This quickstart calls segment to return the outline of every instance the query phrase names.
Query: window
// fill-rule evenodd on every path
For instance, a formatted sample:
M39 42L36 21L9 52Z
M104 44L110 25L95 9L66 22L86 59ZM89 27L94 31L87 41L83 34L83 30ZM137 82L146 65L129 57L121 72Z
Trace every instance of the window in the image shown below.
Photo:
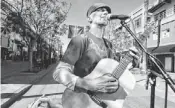
M141 18L139 18L135 20L135 27L137 28L141 27Z
M161 12L160 13L160 19L162 19L166 17L166 10L165 10Z
M160 12L154 16L155 20L155 21L160 20L166 17L166 10L164 10Z
M165 70L169 72L173 71L172 70L172 57L165 57Z
M174 7L172 7L166 10L166 17L172 16L174 13Z
M149 23L151 21L151 17L147 17L147 22Z

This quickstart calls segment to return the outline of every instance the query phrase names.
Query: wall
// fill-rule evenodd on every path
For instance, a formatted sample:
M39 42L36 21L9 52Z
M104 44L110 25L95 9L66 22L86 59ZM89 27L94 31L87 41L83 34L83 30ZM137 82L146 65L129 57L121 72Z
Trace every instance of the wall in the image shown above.
M129 15L129 17L130 15L132 19L134 24L135 24L135 20L136 20L140 18L141 18L141 26L139 28L135 28L136 33L138 33L143 32L144 28L144 5L141 5L141 6L132 11ZM130 23L131 25L131 22Z
M166 10L166 14L167 14L166 18L165 18L161 20L161 31L160 42L160 46L170 45L171 44L175 44L175 11L174 13L175 5L174 7L175 3L175 0L172 0L172 3L170 4L168 3L164 5L153 13L154 15L159 13L164 10ZM148 40L148 48L153 47L155 47L157 44L157 34L153 34L153 36L152 34ZM167 10L170 10L174 12L170 14L168 14Z
M155 15L165 10L166 10L166 17L162 19L161 20L161 26L160 41L160 45L158 49L155 50L160 52L157 53L153 53L156 54L157 58L162 62L165 67L166 71L169 71L174 72L175 70L175 52L170 52L170 49L174 47L175 47L175 0L170 0L172 1L170 5L170 3L167 3L165 4L154 12L153 15ZM155 34L150 35L150 37L147 41L148 48L155 47L157 46L157 33L153 33Z

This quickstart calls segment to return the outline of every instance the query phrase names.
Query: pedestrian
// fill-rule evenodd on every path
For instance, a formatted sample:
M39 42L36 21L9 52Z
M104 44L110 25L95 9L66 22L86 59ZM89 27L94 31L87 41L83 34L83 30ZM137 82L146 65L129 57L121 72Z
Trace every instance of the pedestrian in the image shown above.
M61 60L62 56L63 56L61 52L60 51L59 60Z
M44 59L44 63L45 69L47 69L49 65L49 56L50 55L46 54Z
M87 12L87 19L90 25L90 27L89 31L82 35L79 35L72 38L60 62L57 66L53 74L53 76L54 80L64 85L69 89L73 91L77 89L84 89L88 91L96 91L104 93L112 93L116 91L119 87L119 81L113 76L109 74L106 74L92 80L86 79L84 77L91 73L101 59L106 58L114 58L112 51L112 45L110 41L104 38L105 27L107 26L109 22L107 18L107 14L111 13L111 8L105 4L103 3L96 3L90 7ZM124 101L120 101L119 105L117 106L116 104L116 107L120 107L122 106ZM80 106L77 108L86 108L85 105L81 107ZM74 108L72 104L70 108ZM70 102L65 100L65 102L69 103ZM71 98L71 96L68 97Z

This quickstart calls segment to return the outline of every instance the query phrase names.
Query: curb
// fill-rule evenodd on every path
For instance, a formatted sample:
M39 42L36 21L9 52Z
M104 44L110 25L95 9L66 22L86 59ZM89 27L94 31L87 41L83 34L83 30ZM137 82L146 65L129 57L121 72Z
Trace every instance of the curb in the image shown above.
M3 104L2 103L1 108L7 108L11 106L15 101L16 103L17 98L18 99L29 90L32 86L33 85L31 85L27 87L22 90L18 93L14 95L7 101Z
M43 79L41 78L43 78L50 72L47 72L45 73L32 81L31 80L31 85L30 85L27 87L26 87L14 95L12 95L12 97L0 106L2 107L0 108L8 108L9 107L14 103L22 96L29 90L30 90L30 89L33 85L37 83L41 80ZM57 64L56 62L55 64L51 65L50 68L51 70L53 66ZM42 71L41 69L40 73Z

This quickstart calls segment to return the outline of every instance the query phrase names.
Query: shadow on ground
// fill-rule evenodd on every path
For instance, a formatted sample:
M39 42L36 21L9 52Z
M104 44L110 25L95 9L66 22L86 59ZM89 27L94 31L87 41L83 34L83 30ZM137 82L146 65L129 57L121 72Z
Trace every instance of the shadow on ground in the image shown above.
M32 84L34 81L36 85L36 81L37 83L42 84L57 84L57 82L55 82L52 76L53 72L55 68L58 63L57 63L55 64L50 65L47 69L43 69L39 71L40 70L35 70L31 72L27 70L23 70L19 72L11 72L11 74L3 75L2 74L1 80L1 84Z

